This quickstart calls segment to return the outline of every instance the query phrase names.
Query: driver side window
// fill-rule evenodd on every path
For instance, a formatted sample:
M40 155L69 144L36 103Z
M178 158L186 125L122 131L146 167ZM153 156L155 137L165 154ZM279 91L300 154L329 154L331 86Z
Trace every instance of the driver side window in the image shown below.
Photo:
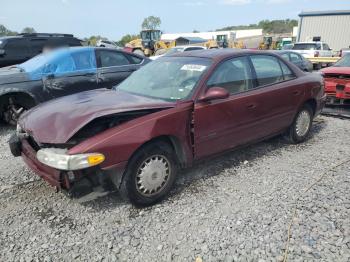
M44 72L46 74L50 74L61 75L65 73L72 72L76 70L76 67L73 59L71 55L70 54L66 54L66 55L60 57L50 63L51 64L46 65Z
M235 94L243 92L253 88L253 80L251 68L247 57L239 57L226 61L220 65L218 67L209 80L207 84L208 88L213 87L220 87L224 88L231 94Z

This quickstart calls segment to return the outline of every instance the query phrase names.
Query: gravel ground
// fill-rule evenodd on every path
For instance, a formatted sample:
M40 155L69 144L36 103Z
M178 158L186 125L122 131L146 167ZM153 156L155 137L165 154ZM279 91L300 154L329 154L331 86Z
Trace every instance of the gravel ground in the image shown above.
M350 121L325 117L316 119L312 136L306 143L298 145L287 145L282 138L275 138L244 149L226 154L181 172L171 196L160 204L144 209L136 209L121 200L116 193L96 200L83 203L68 199L61 193L56 193L44 182L40 180L23 165L22 161L11 157L6 143L13 129L0 128L0 261L196 261L255 261L283 261L287 245L288 261L350 261L350 191L349 164L341 165L326 173L328 169L350 158ZM290 239L288 232L290 226Z

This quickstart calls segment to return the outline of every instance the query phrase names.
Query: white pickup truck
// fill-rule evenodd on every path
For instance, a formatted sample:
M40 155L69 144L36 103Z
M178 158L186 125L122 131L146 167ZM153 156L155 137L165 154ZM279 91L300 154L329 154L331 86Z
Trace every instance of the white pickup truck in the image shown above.
M293 51L297 52L304 56L305 58L324 57L332 57L333 55L332 49L326 43L322 42L297 42L299 43L295 43L293 47ZM320 69L321 65L319 64L314 64L314 68L319 69Z

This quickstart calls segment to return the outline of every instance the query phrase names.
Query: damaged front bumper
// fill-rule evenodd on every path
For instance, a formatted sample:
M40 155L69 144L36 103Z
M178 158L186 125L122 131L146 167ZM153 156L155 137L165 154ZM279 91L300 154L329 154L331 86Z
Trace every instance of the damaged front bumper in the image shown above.
M10 150L15 157L21 156L28 167L57 190L62 192L73 198L79 198L91 194L105 192L110 192L116 190L120 184L126 163L121 163L118 165L107 169L103 169L99 166L95 166L79 170L61 170L44 164L38 160L37 153L40 149L35 145L30 137L24 136L13 135L9 142Z

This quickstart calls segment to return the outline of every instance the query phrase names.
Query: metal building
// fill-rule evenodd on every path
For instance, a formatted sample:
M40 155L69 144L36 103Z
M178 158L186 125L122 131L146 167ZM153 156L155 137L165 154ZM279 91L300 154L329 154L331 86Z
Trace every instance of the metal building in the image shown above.
M308 12L303 12L299 14L300 19L299 26L297 42L311 41L315 37L321 37L321 41L326 42L333 50L338 51L344 48L348 48L350 45L350 10L339 10L335 11L330 11Z

